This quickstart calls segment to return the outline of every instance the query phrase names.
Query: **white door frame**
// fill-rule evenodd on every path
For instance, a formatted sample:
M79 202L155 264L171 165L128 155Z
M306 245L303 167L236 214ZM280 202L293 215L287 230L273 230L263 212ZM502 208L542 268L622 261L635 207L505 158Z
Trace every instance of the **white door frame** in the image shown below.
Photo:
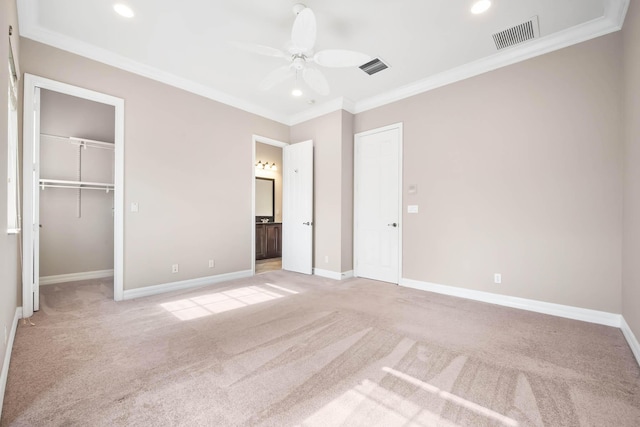
M251 270L253 275L255 275L255 249L255 234L256 230L255 219L255 182L256 174L255 170L256 156L256 144L259 143L270 145L281 148L288 146L289 144L284 142L254 134L252 137L253 147L251 168L252 166L252 183L251 204L252 208L251 223ZM283 168L283 165L278 166Z
M354 272L354 277L359 277L357 261L358 247L358 224L357 222L358 206L355 202L358 198L358 192L359 192L357 176L358 171L357 162L357 155L358 151L357 138L370 135L390 130L398 130L400 135L399 148L399 175L398 179L399 187L399 192L398 217L399 221L398 240L398 275L396 283L399 284L402 277L403 241L402 237L404 228L403 211L403 131L403 123L402 122L354 134L354 230L353 250Z
M114 185L115 189L114 198L114 300L119 301L123 299L124 234L124 100L116 97L38 76L25 73L24 84L23 123L23 267L22 275L23 283L23 317L30 317L33 313L32 282L40 278L33 278L33 266L34 262L33 251L34 247L33 240L35 227L40 225L34 224L33 217L34 211L33 196L39 189L38 183L33 182L33 165L32 161L34 154L39 152L39 135L34 135L34 110L41 107L35 104L34 98L35 88L45 89L105 104L115 106L115 162Z

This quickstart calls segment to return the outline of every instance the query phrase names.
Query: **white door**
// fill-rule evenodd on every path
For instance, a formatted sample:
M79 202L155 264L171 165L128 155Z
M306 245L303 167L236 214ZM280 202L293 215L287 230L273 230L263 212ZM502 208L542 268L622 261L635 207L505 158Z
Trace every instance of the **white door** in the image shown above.
M24 137L26 142L23 146L23 161L25 186L31 186L30 197L25 197L23 211L31 218L25 218L24 225L25 225L23 239L25 249L31 252L24 257L23 274L23 317L30 317L33 311L39 311L39 186L40 136L40 87L34 87L31 113L33 118L32 129L25 129L25 135L29 134L32 138ZM25 102L25 112L29 110Z
M400 274L401 240L401 154L402 126L399 124L355 135L354 196L354 249L355 275L387 282L398 283Z
M283 238L282 269L307 274L312 274L313 236L313 141L307 141L283 147Z

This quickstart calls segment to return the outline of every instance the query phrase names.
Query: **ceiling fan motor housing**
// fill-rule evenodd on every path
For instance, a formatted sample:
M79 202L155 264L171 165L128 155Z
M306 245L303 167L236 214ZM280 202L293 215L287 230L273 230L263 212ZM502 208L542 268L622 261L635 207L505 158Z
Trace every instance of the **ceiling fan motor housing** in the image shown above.
M305 67L306 59L303 55L296 55L293 60L292 64L294 69L298 70L302 70Z

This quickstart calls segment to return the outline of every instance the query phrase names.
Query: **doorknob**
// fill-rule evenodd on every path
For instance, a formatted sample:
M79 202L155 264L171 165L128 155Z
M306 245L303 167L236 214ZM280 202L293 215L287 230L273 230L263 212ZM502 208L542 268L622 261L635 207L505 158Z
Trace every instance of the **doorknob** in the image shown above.
M391 223L387 225L389 226L396 227L398 226L398 224L394 222L395 223Z
M304 222L303 225L307 225L308 226L312 225L312 222Z

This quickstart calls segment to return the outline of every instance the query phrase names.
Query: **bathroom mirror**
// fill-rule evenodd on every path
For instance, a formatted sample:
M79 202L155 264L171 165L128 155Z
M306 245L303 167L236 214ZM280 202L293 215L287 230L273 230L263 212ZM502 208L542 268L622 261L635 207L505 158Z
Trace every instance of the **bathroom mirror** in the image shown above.
M271 178L263 178L255 177L255 193L256 197L255 204L255 208L256 222L260 222L264 219L268 219L270 223L274 221L275 191L275 180Z

